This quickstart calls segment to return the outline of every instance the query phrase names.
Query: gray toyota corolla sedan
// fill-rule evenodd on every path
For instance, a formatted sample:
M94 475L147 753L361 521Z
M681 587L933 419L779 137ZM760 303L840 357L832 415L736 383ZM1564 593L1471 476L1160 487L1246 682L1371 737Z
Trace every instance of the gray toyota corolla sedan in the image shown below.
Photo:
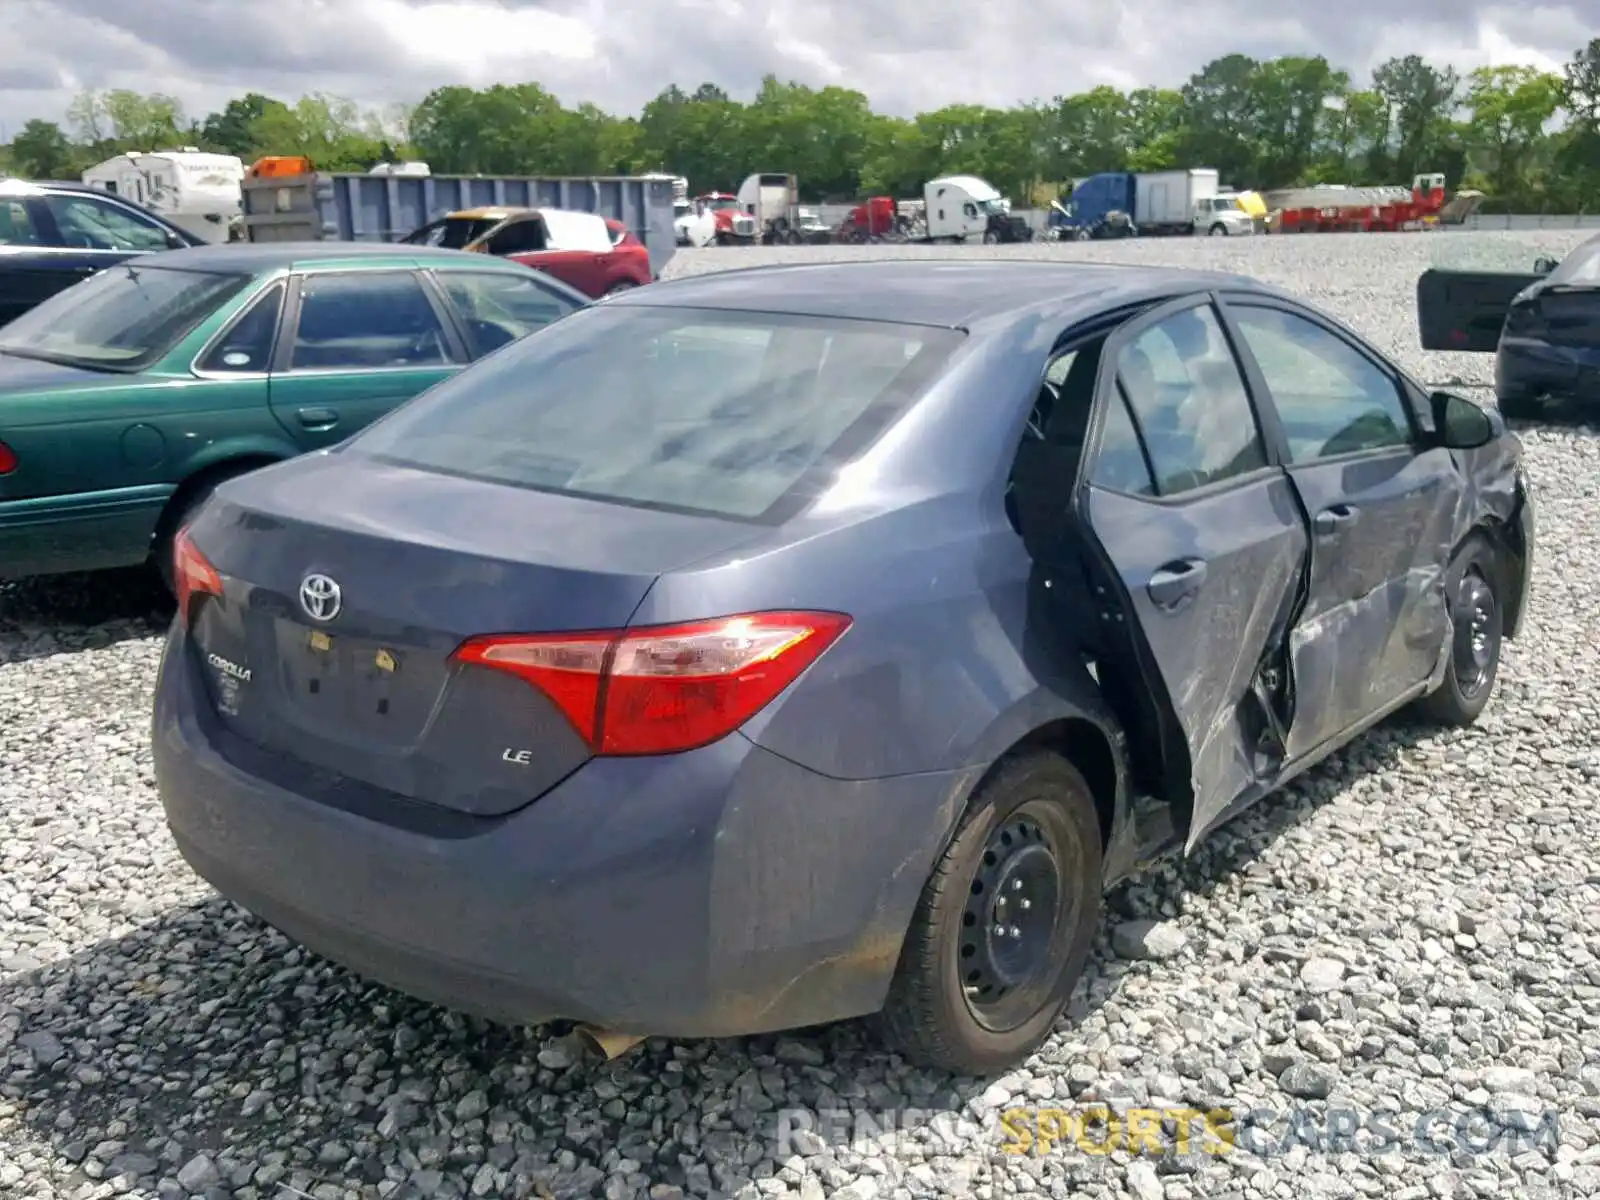
M612 1049L645 1035L732 1036L877 1013L891 1043L916 1061L981 1075L1018 1063L1048 1036L1085 965L1106 885L1167 844L1183 848L1402 707L1454 725L1473 722L1493 691L1501 647L1525 614L1534 524L1519 444L1492 410L1423 388L1346 327L1249 278L1117 265L922 261L763 267L658 284L562 318L424 394L336 448L228 481L177 540L180 609L168 635L154 710L154 762L169 825L186 860L221 892L320 954L408 992L500 1021L576 1020Z

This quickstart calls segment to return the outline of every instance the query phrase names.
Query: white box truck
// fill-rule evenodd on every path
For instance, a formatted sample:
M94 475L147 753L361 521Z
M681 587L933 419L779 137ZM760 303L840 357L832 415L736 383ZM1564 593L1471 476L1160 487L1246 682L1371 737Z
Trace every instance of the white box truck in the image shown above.
M1141 235L1158 234L1189 234L1193 232L1202 203L1207 203L1219 192L1219 172L1212 167L1137 173L1133 219Z

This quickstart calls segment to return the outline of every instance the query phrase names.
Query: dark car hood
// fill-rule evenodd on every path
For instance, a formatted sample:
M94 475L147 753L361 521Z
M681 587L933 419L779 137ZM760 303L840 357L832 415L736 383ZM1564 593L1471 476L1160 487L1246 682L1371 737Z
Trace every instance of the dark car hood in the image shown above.
M120 372L95 371L9 354L0 349L0 395L9 395L85 387L127 385L133 377Z

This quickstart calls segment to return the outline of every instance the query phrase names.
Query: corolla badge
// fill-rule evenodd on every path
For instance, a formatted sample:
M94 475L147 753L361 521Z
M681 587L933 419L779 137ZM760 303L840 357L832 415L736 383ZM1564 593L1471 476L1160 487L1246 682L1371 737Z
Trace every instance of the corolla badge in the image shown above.
M306 576L300 585L299 597L302 608L314 620L324 622L331 621L342 608L342 592L339 584L327 575L314 573Z

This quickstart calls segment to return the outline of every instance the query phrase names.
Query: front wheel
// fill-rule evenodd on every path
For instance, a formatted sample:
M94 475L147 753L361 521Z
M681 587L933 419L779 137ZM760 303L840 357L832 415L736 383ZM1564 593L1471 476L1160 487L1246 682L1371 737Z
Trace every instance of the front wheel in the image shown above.
M997 232L993 230L986 230L982 239L984 245L991 245L998 244L999 240L999 236Z
M928 879L907 933L888 999L879 1019L887 1042L910 1061L934 1069L978 1077L1003 1071L1020 1063L1047 1038L1082 974L1099 920L1102 868L1100 829L1093 795L1075 766L1056 755L1037 751L1005 762L975 795L952 842Z
M1459 727L1473 724L1486 706L1495 688L1502 646L1504 614L1500 599L1502 589L1498 559L1491 545L1480 535L1474 535L1459 551L1446 576L1446 590L1452 618L1452 631L1447 670L1442 685L1417 703L1418 714L1435 723Z
M1209 231L1209 236L1227 236L1228 231L1223 224L1217 223L1212 226Z
M640 285L631 280L623 279L614 283L608 288L604 294L606 296L615 295L635 288Z

